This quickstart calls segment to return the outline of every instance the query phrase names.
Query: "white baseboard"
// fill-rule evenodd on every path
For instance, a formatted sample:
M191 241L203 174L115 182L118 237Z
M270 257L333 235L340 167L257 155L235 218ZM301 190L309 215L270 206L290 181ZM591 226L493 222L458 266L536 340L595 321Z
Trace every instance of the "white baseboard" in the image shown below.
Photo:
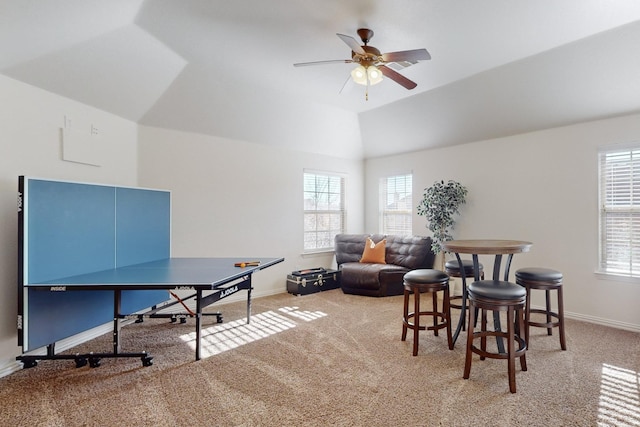
M565 311L565 318L606 326L629 331L634 332L640 332L640 325L606 319L593 316L585 315L577 313L573 313Z
M0 362L0 378L7 376L22 369L22 363L18 361L14 358L15 359L8 359Z
M565 310L564 315L566 319L571 319L599 325L606 326L629 331L634 332L640 332L640 325L617 321L578 313L570 312ZM540 309L544 310L546 308L543 306L532 305L531 309Z

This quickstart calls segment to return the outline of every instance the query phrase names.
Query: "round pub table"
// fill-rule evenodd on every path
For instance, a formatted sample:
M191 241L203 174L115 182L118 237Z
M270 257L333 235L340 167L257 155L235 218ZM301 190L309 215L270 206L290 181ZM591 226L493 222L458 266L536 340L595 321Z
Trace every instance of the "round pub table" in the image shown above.
M467 306L467 285L462 261L460 254L472 255L472 259L474 268L474 276L472 280L476 281L480 280L480 276L478 255L494 255L493 280L500 280L501 273L504 275L502 280L508 281L511 262L514 254L526 252L530 250L532 243L527 241L513 240L483 239L474 239L472 240L453 240L444 242L443 247L444 251L454 253L456 257L460 267L462 286L462 297L460 318L453 337L454 344L459 334L465 323ZM500 330L500 324L499 313L494 312L494 324L495 330ZM497 344L500 352L504 352L504 345L501 339ZM503 264L503 256L507 256L506 257Z

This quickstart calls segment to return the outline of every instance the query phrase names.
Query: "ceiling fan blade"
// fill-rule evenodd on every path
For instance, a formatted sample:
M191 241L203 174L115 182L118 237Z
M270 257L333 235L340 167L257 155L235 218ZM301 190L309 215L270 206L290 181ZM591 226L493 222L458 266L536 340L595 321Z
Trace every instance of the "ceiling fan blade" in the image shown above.
M311 62L297 63L293 63L294 67L307 66L320 65L338 63L352 63L353 61L349 59L347 60L331 60L317 61Z
M342 92L350 81L352 81L352 79L351 75L349 75L342 86L338 94L341 94Z
M384 75L409 90L413 89L418 85L412 81L388 67L384 65L379 65L378 68L382 73Z
M360 44L353 37L346 35L338 33L337 32L337 36L342 40L350 47L353 52L363 55L367 53L365 51Z
M385 62L399 62L403 61L414 62L421 60L428 60L432 58L426 49L416 49L414 50L410 50L394 52L385 53L381 56Z

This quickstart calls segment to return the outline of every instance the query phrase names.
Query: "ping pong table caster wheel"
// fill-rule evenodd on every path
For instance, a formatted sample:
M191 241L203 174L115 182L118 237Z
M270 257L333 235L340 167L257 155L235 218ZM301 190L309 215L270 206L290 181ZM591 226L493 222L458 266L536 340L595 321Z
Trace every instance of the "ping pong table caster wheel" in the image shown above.
M95 368L99 367L101 364L101 359L96 357L90 357L89 359L89 363L90 367Z
M37 360L33 359L25 359L23 360L22 361L24 370L25 369L32 368L37 366L38 364Z
M143 356L145 357L141 357L142 365L145 367L152 366L153 364L153 357L149 356Z
M76 358L75 361L76 368L80 368L86 366L88 362L86 358L84 357L78 357L80 358Z
M186 319L185 317L181 317L180 320L180 324L186 324Z
M218 315L217 318L217 323L223 323L223 317L220 315Z
M178 319L174 316L173 315L170 319L171 324L172 323L175 323L177 320Z

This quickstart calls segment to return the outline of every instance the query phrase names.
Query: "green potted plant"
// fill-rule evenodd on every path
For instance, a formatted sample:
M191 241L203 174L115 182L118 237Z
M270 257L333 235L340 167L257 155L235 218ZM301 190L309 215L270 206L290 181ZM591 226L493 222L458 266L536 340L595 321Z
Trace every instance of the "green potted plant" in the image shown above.
M450 180L446 183L443 181L436 181L432 186L425 189L423 198L417 208L418 215L426 217L428 229L432 232L432 250L437 256L442 250L442 243L453 239L450 230L454 228L455 221L454 215L459 213L459 206L465 203L465 198L468 192L466 188L456 181ZM441 262L444 264L444 257Z

